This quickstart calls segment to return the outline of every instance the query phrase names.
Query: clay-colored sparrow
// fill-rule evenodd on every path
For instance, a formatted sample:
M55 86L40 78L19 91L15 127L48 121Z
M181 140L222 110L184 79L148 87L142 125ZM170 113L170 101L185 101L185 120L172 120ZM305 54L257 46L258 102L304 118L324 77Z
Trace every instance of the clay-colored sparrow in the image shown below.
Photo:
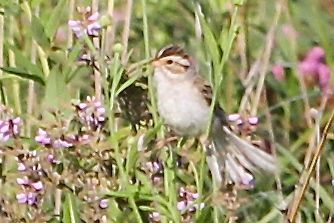
M171 45L164 48L159 51L152 63L154 67L154 78L156 89L158 108L159 113L170 127L178 134L184 136L193 136L197 137L204 133L209 121L212 92L210 85L206 84L197 71L193 60L181 47ZM269 154L257 148L245 140L239 137L233 133L227 123L224 111L216 105L212 125L212 147L207 147L207 161L214 180L219 183L223 181L230 183L231 181L239 185L250 185L253 179L252 171L259 169L271 172L276 170L275 159Z

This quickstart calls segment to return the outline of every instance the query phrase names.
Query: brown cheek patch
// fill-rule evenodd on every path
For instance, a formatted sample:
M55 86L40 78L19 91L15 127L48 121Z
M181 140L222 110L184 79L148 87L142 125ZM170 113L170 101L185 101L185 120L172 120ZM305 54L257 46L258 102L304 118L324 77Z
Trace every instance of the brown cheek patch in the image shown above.
M176 74L180 74L184 73L187 69L187 68L181 65L176 65L172 66L167 66L167 69L171 72Z
M184 57L183 58L188 60L189 58L190 57L186 54L182 56Z
M179 66L183 67L186 71L189 67L190 66L186 65L176 62L173 62Z

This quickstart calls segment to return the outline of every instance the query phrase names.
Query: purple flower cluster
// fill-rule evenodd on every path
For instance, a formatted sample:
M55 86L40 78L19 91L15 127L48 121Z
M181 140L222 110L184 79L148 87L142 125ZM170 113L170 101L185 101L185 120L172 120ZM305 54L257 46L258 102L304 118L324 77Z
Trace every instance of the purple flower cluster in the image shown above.
M72 135L66 136L62 135L61 137L53 137L46 131L40 128L38 131L38 135L35 137L35 141L48 148L56 148L54 149L63 148L68 148L72 147L77 144L87 144L90 142L91 138L90 136L86 134L80 135Z
M191 192L193 191L188 188L182 187L179 190L179 200L177 204L177 208L180 212L182 216L182 222L192 222L193 215L195 214L197 210L201 210L205 207L205 203L198 203L195 201L199 198L199 194L196 192ZM149 214L149 221L152 222L161 222L161 216L159 212L153 212Z
M106 120L105 115L105 109L100 101L97 100L93 97L88 96L86 102L80 102L75 105L76 113L76 117L75 121L80 123L79 129L75 130L76 133L67 134L69 126L56 127L51 129L46 130L41 128L38 129L38 133L35 137L35 141L44 146L48 148L68 148L73 147L77 145L85 145L90 143L94 137L94 131L99 130L102 128ZM59 135L59 128L66 130ZM63 123L69 123L68 121Z
M161 222L161 216L159 212L153 212L149 214L149 222L155 222L153 223L157 222Z
M87 96L87 98L86 102L82 102L77 105L76 104L76 109L80 122L88 128L87 130L94 130L94 131L101 128L104 124L106 120L105 114L106 116L106 111L101 102L94 97Z
M101 198L107 189L106 180L107 179L101 176L98 177L96 172L94 173L92 172L87 175L82 175L83 178L79 177L80 180L82 184L82 188L80 192L78 193L78 197L86 204L83 210L91 213L90 218L86 220L89 222L95 222L102 217L105 213L102 209L107 209L109 206L109 199L102 197Z
M17 118L10 118L2 120L0 120L0 141L5 142L9 140L10 138L18 136L20 133L20 128L22 125L22 121L20 117L15 117Z
M17 202L21 204L36 205L38 204L38 198L41 193L43 193L44 185L40 178L42 177L43 173L41 166L39 163L40 159L35 149L34 151L30 151L24 154L19 155L17 159L18 161L18 170L22 175L16 178L16 183L21 186L22 191L16 195Z
M69 26L78 38L82 38L84 35L93 36L98 36L99 30L101 29L101 25L98 21L100 16L98 12L92 13L91 9L89 6L85 8L79 8L77 9L80 14L81 14L83 19L81 20L69 20L68 23Z
M230 123L234 124L235 130L240 134L243 135L249 135L255 131L257 127L259 121L258 117L254 116L250 116L250 117L243 116L237 113L233 113L235 114L229 114L227 118Z
M179 190L179 194L180 200L177 204L177 209L182 213L190 212L191 213L195 212L196 210L200 210L204 208L204 203L196 203L196 201L199 197L199 194L183 187L182 186Z
M28 192L26 193L20 193L16 195L16 200L17 198L18 203L23 204L33 205L37 203L37 193L32 192Z
M55 155L50 153L50 154L47 155L47 159L49 163L54 164L59 164L60 162L60 160L56 159Z
M101 199L99 203L99 207L102 209L106 209L109 205L108 199Z
M318 46L310 49L307 53L305 57L298 65L298 71L300 75L302 75L307 82L314 81L318 84L323 93L329 93L330 83L330 74L331 72L325 60L325 53L324 49Z
M145 165L144 169L148 172L148 176L149 175L151 179L153 184L158 185L162 183L163 181L163 168L164 170L162 163L157 161L148 161L150 162L146 162Z
M68 148L73 146L73 144L67 140L59 138L55 139L51 138L51 136L44 130L40 128L38 131L38 135L35 137L35 141L41 144L46 147L61 148Z

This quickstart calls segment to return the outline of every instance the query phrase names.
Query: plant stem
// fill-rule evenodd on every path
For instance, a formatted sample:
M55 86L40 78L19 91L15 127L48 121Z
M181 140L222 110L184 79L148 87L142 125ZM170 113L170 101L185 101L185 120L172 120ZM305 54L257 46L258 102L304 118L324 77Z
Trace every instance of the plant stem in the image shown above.
M149 70L149 68L146 72L146 73L148 77L148 91L150 99L151 104L150 111L151 112L154 124L155 125L157 125L158 121L157 107L154 95L153 76L148 73L152 71ZM146 0L141 0L142 9L143 19L143 35L144 41L145 55L145 59L149 59L150 58L150 54L149 49L150 48L149 41L148 23L147 21L146 2Z
M4 65L3 51L4 43L4 9L2 8L0 8L0 67L3 67ZM5 104L6 104L6 97L4 88L1 82L0 83L0 103ZM1 69L0 72L0 78L3 74L3 72Z
M12 93L13 91L13 96L15 111L17 114L21 114L22 111L20 101L20 86L18 81L14 79L12 82L12 88L13 86ZM9 20L9 24L8 35L9 36L8 41L11 46L14 46L14 30L15 26L14 21L15 23L15 19L12 15ZM8 62L10 67L16 67L15 55L13 50L12 49L8 49ZM15 2L18 4L18 3L16 0Z
M127 59L128 43L130 30L132 10L133 1L131 0L127 0L125 8L125 18L123 31L122 36L122 42L124 49L122 54L121 59L123 65L127 63L128 57Z
M142 223L143 222L141 217L137 206L133 197L130 197L129 200L130 205L133 210L136 217L138 223Z
M301 187L297 187L295 193L294 199L293 199L288 211L287 217L288 221L292 223L294 222L302 200L310 181L310 179L315 168L319 158L323 150L327 137L327 135L334 121L334 111L333 111L328 122L327 123L322 133L322 136L319 144L316 149L315 154L308 168L303 171L300 178L298 185L301 185Z

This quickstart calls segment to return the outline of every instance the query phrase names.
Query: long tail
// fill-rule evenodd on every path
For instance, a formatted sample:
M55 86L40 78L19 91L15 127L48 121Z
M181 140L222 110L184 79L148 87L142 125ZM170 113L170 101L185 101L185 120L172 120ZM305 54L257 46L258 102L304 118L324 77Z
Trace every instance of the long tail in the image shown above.
M207 157L207 162L214 179L217 183L221 183L224 179L228 181L232 181L236 184L241 185L248 185L252 183L253 179L252 172L260 170L272 173L277 170L277 165L274 157L271 155L259 149L247 141L237 136L226 126L222 126L217 124L214 124L212 151Z

